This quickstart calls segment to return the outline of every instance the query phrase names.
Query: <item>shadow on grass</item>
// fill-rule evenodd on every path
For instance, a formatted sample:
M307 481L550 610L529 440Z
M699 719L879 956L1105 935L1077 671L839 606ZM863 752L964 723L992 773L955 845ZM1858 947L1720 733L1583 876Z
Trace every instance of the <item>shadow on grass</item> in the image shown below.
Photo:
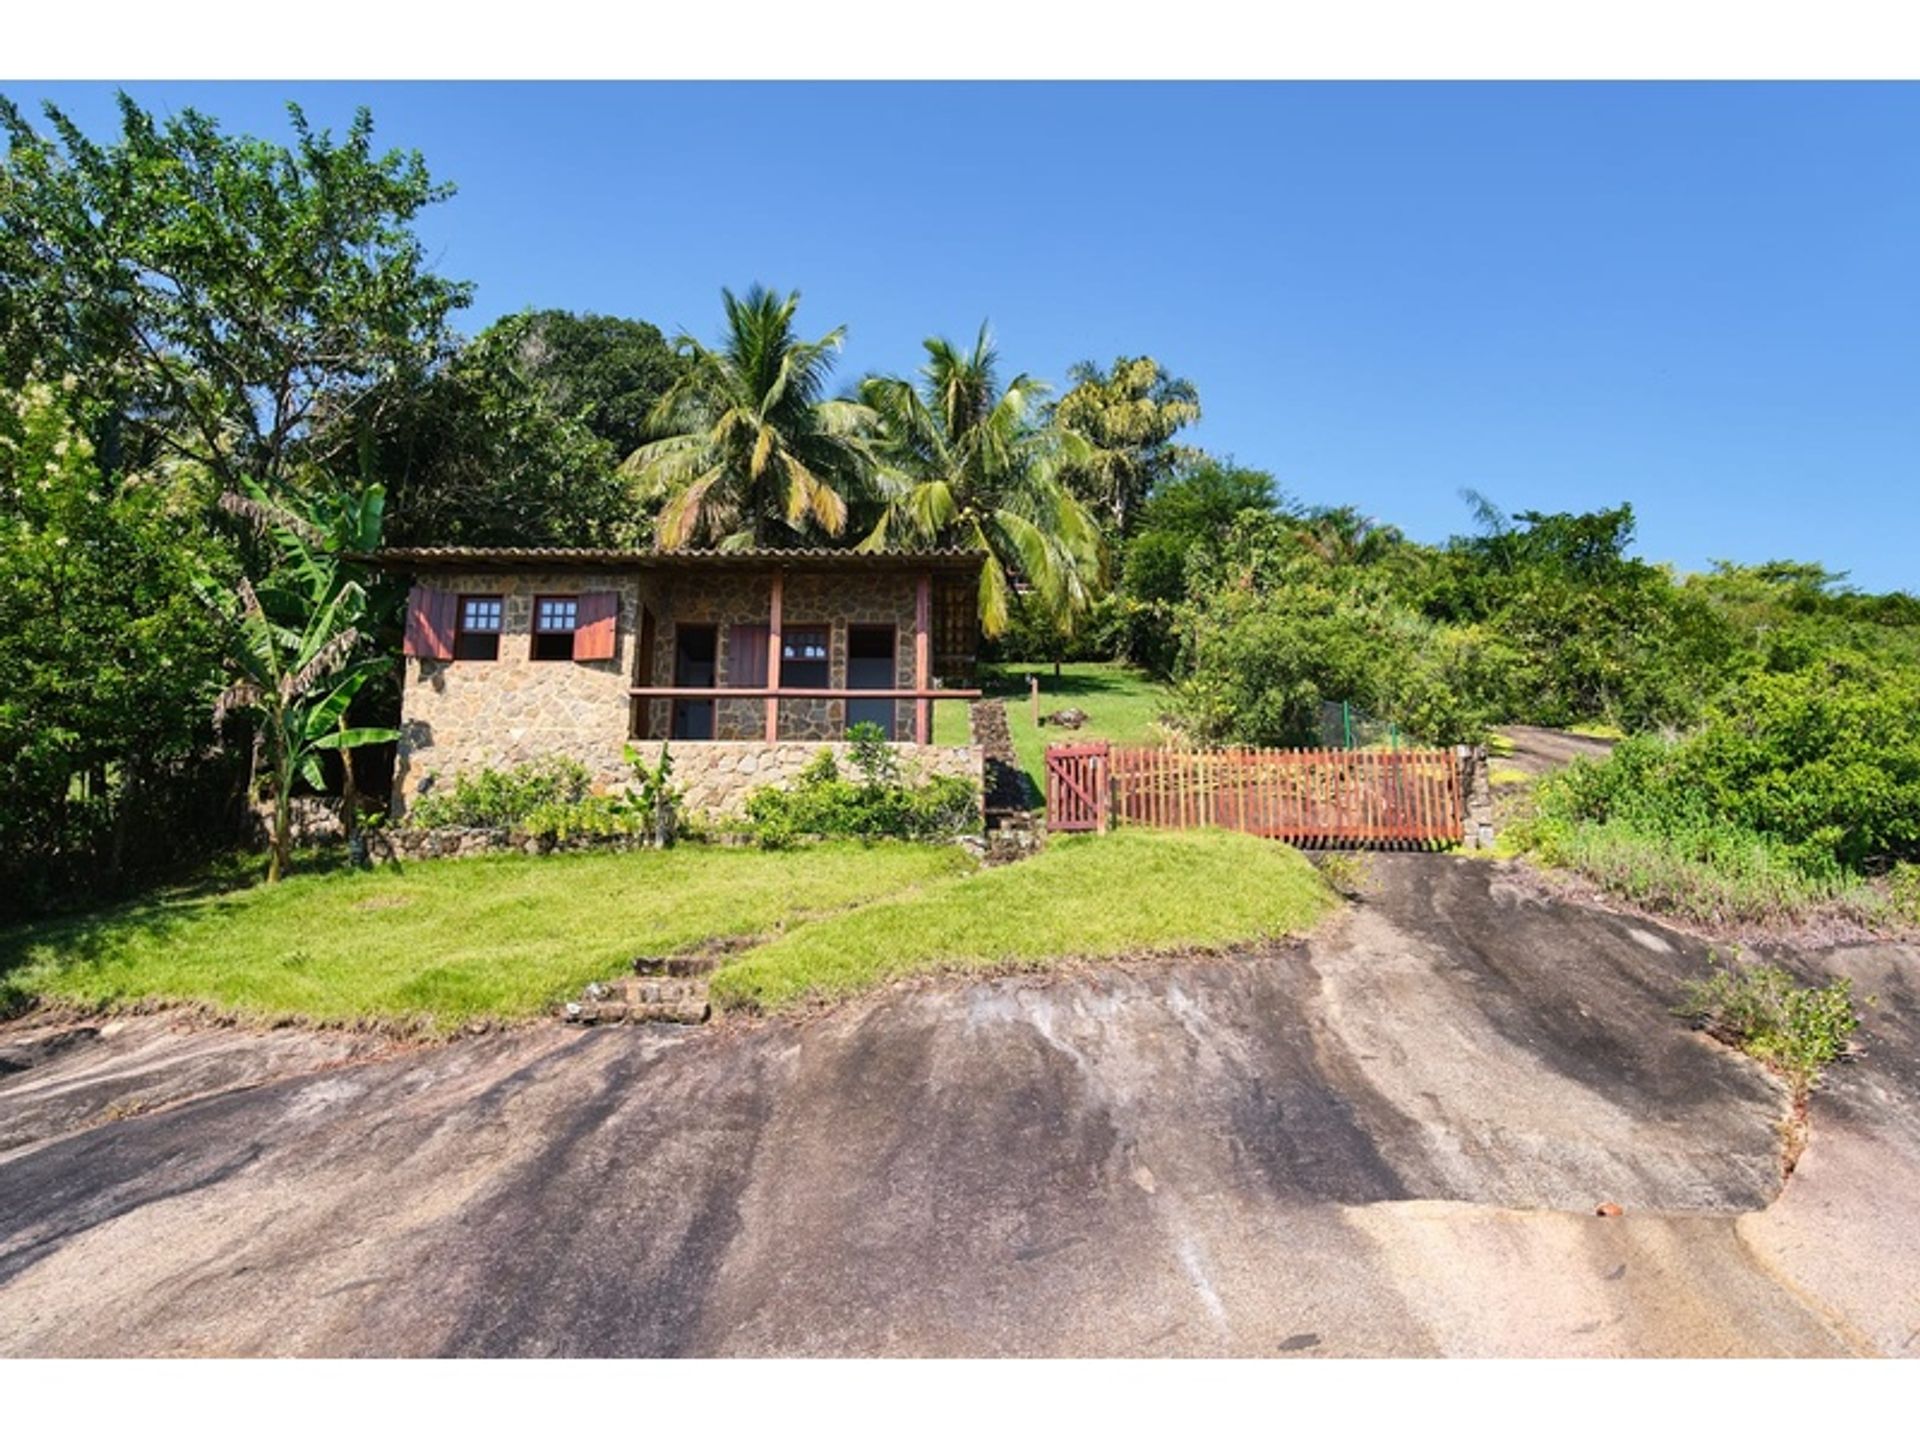
M174 938L189 919L202 913L202 903L222 896L242 894L265 882L266 855L239 851L197 864L179 875L149 884L125 897L87 905L87 896L54 913L0 926L0 1021L29 1009L39 996L23 975L31 966L47 963L62 971L101 965L132 940L159 944ZM350 868L344 846L296 851L289 875L333 874Z
M1136 677L1111 673L1084 674L1066 673L1055 677L1048 662L1036 662L1031 665L998 665L984 670L981 686L985 699L1026 699L1029 693L1028 675L1036 674L1041 678L1040 690L1043 701L1097 697L1117 694L1138 695L1140 682Z

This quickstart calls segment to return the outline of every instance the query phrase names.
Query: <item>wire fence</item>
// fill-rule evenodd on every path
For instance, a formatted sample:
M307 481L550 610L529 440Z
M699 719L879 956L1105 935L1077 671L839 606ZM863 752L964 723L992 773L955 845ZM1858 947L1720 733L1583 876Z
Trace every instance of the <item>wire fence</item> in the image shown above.
M1393 722L1376 718L1345 701L1322 701L1318 708L1319 741L1322 748L1349 750L1399 750L1411 747L1409 737Z

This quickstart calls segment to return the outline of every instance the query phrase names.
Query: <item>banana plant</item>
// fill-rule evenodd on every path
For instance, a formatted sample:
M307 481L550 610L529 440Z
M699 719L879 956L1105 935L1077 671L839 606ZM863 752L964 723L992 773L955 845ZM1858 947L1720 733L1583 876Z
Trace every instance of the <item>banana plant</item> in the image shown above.
M343 817L351 844L358 836L352 750L398 739L398 730L348 725L348 711L365 683L392 664L390 657L365 653L368 595L353 558L376 545L384 497L378 485L304 504L271 499L261 487L249 484L242 493L223 498L224 509L251 520L272 543L273 562L259 589L244 577L231 593L203 581L202 592L228 619L230 681L214 702L215 724L240 711L253 718L274 803L268 882L277 884L290 865L292 788L298 779L317 789L324 787L323 754L340 753L344 771Z

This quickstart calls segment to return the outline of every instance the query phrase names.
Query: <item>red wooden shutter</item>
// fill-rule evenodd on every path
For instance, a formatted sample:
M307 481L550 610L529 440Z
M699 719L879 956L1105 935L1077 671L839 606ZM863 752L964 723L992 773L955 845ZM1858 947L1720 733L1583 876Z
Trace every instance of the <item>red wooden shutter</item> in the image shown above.
M726 685L733 688L764 687L768 680L769 626L765 624L735 624L730 629Z
M616 592L590 592L578 596L574 640L574 660L579 661L614 659L616 652L619 598Z
M458 599L453 593L417 585L409 593L402 651L406 656L449 661L452 657Z

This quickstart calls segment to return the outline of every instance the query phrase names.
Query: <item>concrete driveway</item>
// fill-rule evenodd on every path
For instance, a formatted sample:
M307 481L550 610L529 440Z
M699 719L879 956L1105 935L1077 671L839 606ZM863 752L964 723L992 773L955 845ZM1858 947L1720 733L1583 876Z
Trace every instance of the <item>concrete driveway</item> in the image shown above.
M0 1275L0 1349L16 1354L947 1354L1660 1355L1913 1353L1920 1342L1920 1068L1912 950L1873 946L1795 958L1873 993L1862 1056L1815 1098L1812 1145L1782 1192L1779 1087L1755 1065L1688 1031L1668 1013L1705 947L1657 927L1538 897L1488 861L1380 856L1368 898L1310 942L1224 957L902 989L796 1023L583 1031L544 1026L388 1054L363 1037L177 1029L155 1016L74 1033L0 1032Z

